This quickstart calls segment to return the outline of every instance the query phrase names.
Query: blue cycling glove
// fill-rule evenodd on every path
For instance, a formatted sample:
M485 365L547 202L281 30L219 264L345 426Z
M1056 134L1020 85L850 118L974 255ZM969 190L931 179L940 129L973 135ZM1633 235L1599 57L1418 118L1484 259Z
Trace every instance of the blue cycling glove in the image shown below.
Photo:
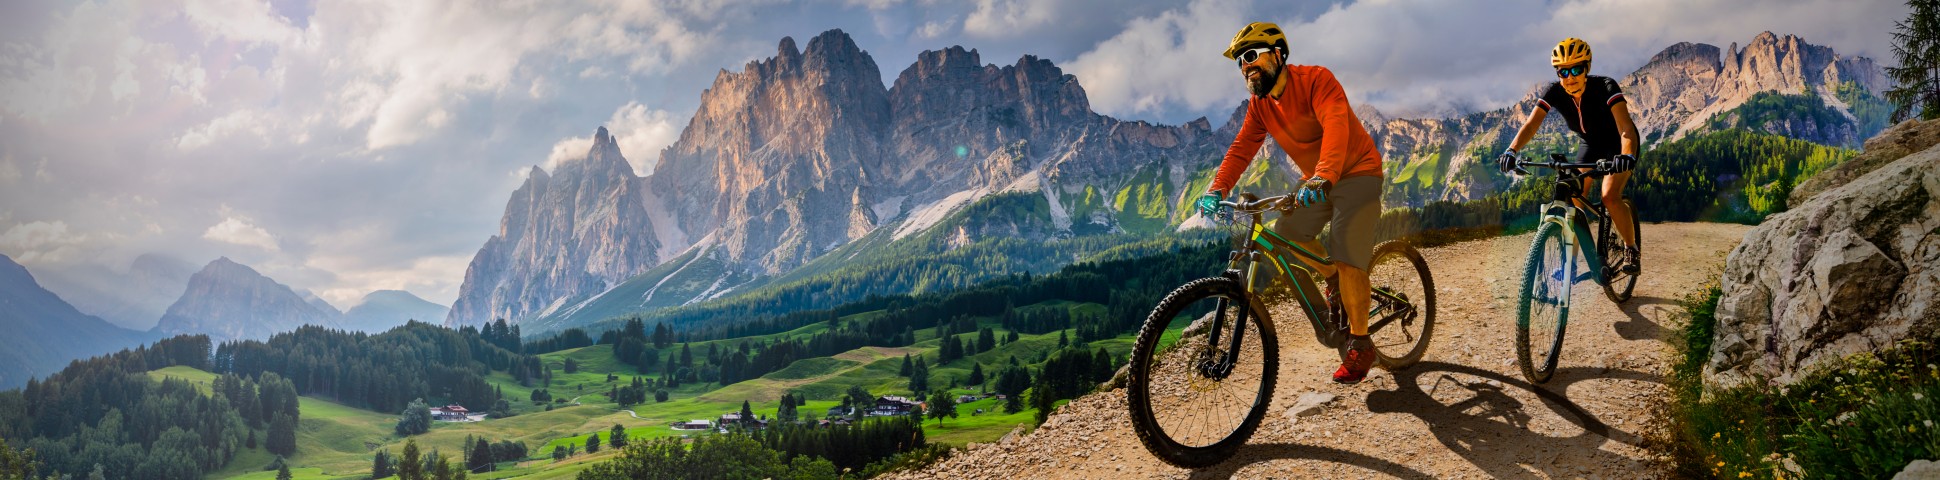
M1295 196L1295 202L1302 207L1309 207L1321 203L1327 202L1327 196L1331 189L1331 182L1323 178L1317 176L1310 179L1303 184Z
M1200 199L1195 202L1195 207L1202 216L1210 217L1219 212L1221 208L1220 202L1224 199L1223 193L1218 191L1209 191L1203 195Z

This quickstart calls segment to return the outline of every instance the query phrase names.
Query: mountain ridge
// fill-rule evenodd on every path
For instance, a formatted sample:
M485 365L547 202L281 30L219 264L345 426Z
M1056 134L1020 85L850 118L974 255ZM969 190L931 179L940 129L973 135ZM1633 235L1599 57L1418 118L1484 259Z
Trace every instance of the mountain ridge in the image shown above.
M315 325L338 328L340 319L334 309L326 311L306 300L293 289L225 256L212 261L190 277L186 291L165 313L153 331L169 336L180 334L208 334L214 342L238 339L265 339L274 334L293 330L303 325Z
M54 293L40 286L31 272L8 256L0 253L0 327L7 335L0 335L0 390L23 386L29 378L43 376L57 371L71 360L131 347L153 339L149 333L118 327L98 317L83 313Z
M376 290L367 294L355 305L343 312L341 323L344 329L375 334L402 325L411 320L430 322L444 318L449 313L449 308L423 299L407 291L399 290Z
M803 51L785 37L772 58L749 62L741 72L719 72L690 123L647 177L622 176L604 191L640 189L640 197L598 204L598 208L658 210L675 225L648 222L611 240L657 238L663 228L690 240L624 250L625 256L548 260L546 254L571 251L575 245L552 237L509 250L503 245L534 237L520 234L539 225L533 218L570 218L567 224L591 220L545 195L537 185L575 176L563 166L545 178L534 172L509 202L500 230L474 258L447 325L471 325L499 318L517 322L567 313L628 279L613 272L639 273L672 260L682 261L641 293L644 298L665 294L667 285L683 292L675 304L727 295L754 279L782 274L887 225L899 225L899 238L981 198L1002 191L1030 191L1054 198L1062 187L1076 193L1086 186L1114 186L1130 180L1134 169L1172 171L1171 180L1182 180L1184 170L1158 166L1169 159L1204 158L1217 142L1207 121L1172 127L1116 120L1092 112L1077 79L1038 57L1024 56L1013 66L982 65L976 51L957 48L925 52L886 87L873 59L838 29L811 38ZM589 158L599 156L605 142L597 140ZM682 274L695 281L666 282Z
M1120 120L1091 111L1080 81L1048 61L1027 54L1011 65L984 64L978 51L957 46L923 52L885 88L875 60L838 29L811 38L805 51L784 37L774 57L748 62L741 72L721 71L678 140L664 150L653 173L578 190L580 196L606 199L590 208L548 200L548 182L580 181L567 162L549 176L536 168L509 202L500 230L475 257L446 325L473 325L501 317L519 323L538 320L551 329L589 322L586 311L611 312L613 302L638 310L676 306L740 294L861 239L884 244L903 240L999 192L1025 192L1043 196L1050 228L963 228L934 252L1006 234L1042 239L1097 233L1166 231L1187 219L1183 206L1236 133L1244 104L1216 131L1205 118L1174 126ZM1847 58L1789 35L1765 34L1729 51L1702 44L1677 43L1622 80L1650 142L1694 132L1682 124L1710 122L1687 106L1740 105L1766 86L1840 100L1829 80L1856 85L1862 94L1878 87L1877 65L1862 57ZM1513 180L1482 166L1508 142L1534 94L1519 103L1490 111L1437 119L1388 118L1371 107L1357 108L1388 160L1388 207L1415 207L1434 200L1465 201L1506 189ZM1830 132L1834 139L1867 133L1853 126L1822 126L1787 118L1776 124L1786 132ZM1560 121L1547 122L1534 148L1566 148L1572 141ZM602 127L587 158L620 158ZM601 257L584 255L588 242L609 247ZM543 228L567 232L531 242ZM1283 156L1271 146L1261 156ZM871 235L893 226L893 236Z

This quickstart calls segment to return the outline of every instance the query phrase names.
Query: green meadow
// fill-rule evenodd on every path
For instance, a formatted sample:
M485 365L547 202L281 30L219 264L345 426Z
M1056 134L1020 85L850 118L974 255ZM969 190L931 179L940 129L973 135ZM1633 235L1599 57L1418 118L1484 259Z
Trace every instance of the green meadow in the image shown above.
M878 395L909 395L909 379L898 374L905 354L935 360L940 343L933 328L917 329L917 343L904 347L866 346L826 357L804 359L758 378L727 385L691 382L669 390L670 400L622 408L606 396L613 387L630 383L633 377L657 378L658 369L645 373L614 358L609 345L596 345L543 354L539 357L554 370L551 385L521 385L504 372L494 372L487 381L500 389L517 415L471 423L435 422L429 432L411 437L423 452L438 451L458 464L468 437L525 442L532 456L525 461L500 463L499 471L477 474L471 478L570 478L587 466L617 454L609 437L613 425L622 425L631 441L715 434L712 430L690 431L670 429L670 423L697 419L714 420L724 413L737 412L745 400L758 415L773 418L784 393L800 394L809 401L798 410L804 420L819 420L854 385ZM407 439L393 433L398 412L376 412L352 407L324 398L301 396L297 454L287 459L297 479L349 478L368 474L376 450L400 454ZM980 386L966 384L973 367L980 362L989 376L1013 358L1026 365L1037 363L1058 349L1058 332L1037 335L1021 334L1017 341L949 362L930 365L931 384L959 395L980 393ZM958 417L922 422L929 442L960 446L968 443L994 441L1018 426L1032 427L1035 411L1004 414L1000 400L988 398L957 406ZM259 447L240 451L234 461L208 478L273 478L276 472L263 470L276 458ZM804 337L825 331L829 326L818 323L782 333L691 343L696 358L704 357L707 347L738 348L739 343ZM215 374L179 365L149 372L152 378L174 377L194 382L206 392ZM1037 304L1032 308L1065 308L1076 314L1103 314L1104 305L1060 301ZM1120 359L1130 351L1130 337L1092 342L1087 348L1104 348ZM603 448L593 455L583 452L587 437L597 432ZM552 450L570 445L579 453L562 461L553 461ZM560 402L531 402L531 391L543 388ZM993 327L1000 338L1007 335L996 318L977 319L979 327ZM576 373L563 372L567 358L578 364ZM853 319L878 315L872 312L845 317ZM444 399L426 399L435 406ZM679 345L659 352L678 351ZM608 383L608 373L618 378Z

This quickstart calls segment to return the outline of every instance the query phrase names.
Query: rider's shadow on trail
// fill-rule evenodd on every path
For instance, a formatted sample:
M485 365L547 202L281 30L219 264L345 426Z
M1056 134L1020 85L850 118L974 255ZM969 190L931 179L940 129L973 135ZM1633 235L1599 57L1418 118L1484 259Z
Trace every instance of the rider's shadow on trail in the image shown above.
M1393 374L1397 389L1372 391L1367 398L1367 408L1373 413L1405 413L1419 418L1442 445L1495 478L1548 476L1553 477L1579 474L1582 468L1601 469L1603 465L1635 464L1639 472L1647 468L1642 460L1620 456L1597 448L1608 439L1635 446L1644 442L1639 435L1610 426L1566 397L1570 385L1584 380L1603 379L1661 382L1661 377L1640 372L1583 367L1559 369L1555 379L1541 387L1533 387L1522 379L1469 366L1437 362L1425 362ZM1531 430L1532 408L1546 408L1582 430L1572 436L1557 436ZM1533 392L1540 400L1541 407L1531 405L1512 396L1513 389Z
M1431 479L1435 477L1399 463L1355 452L1322 446L1293 443L1269 443L1265 444L1249 444L1241 448L1235 457L1208 468L1192 471L1190 479L1225 479L1234 477L1243 467L1257 463L1275 460L1293 460L1308 459L1349 464L1392 477L1408 479Z
M1676 301L1659 297L1651 297L1637 296L1618 307L1626 318L1613 325L1616 333L1625 340L1668 340L1670 331L1664 326L1681 309Z

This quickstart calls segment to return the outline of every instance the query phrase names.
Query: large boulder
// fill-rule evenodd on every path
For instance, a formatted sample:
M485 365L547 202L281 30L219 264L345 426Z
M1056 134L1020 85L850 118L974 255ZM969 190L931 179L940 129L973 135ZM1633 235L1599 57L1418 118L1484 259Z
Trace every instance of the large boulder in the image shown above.
M1898 149L1898 158L1824 191L1755 227L1728 257L1717 314L1718 324L1704 377L1712 388L1726 388L1762 377L1782 385L1799 379L1824 362L1893 345L1903 339L1931 334L1940 324L1940 308L1936 308L1935 296L1940 290L1940 201L1940 149L1933 146L1936 136L1919 133L1940 127L1940 122L1908 122L1866 144L1884 154ZM1927 138L1926 145L1908 145L1913 138Z

